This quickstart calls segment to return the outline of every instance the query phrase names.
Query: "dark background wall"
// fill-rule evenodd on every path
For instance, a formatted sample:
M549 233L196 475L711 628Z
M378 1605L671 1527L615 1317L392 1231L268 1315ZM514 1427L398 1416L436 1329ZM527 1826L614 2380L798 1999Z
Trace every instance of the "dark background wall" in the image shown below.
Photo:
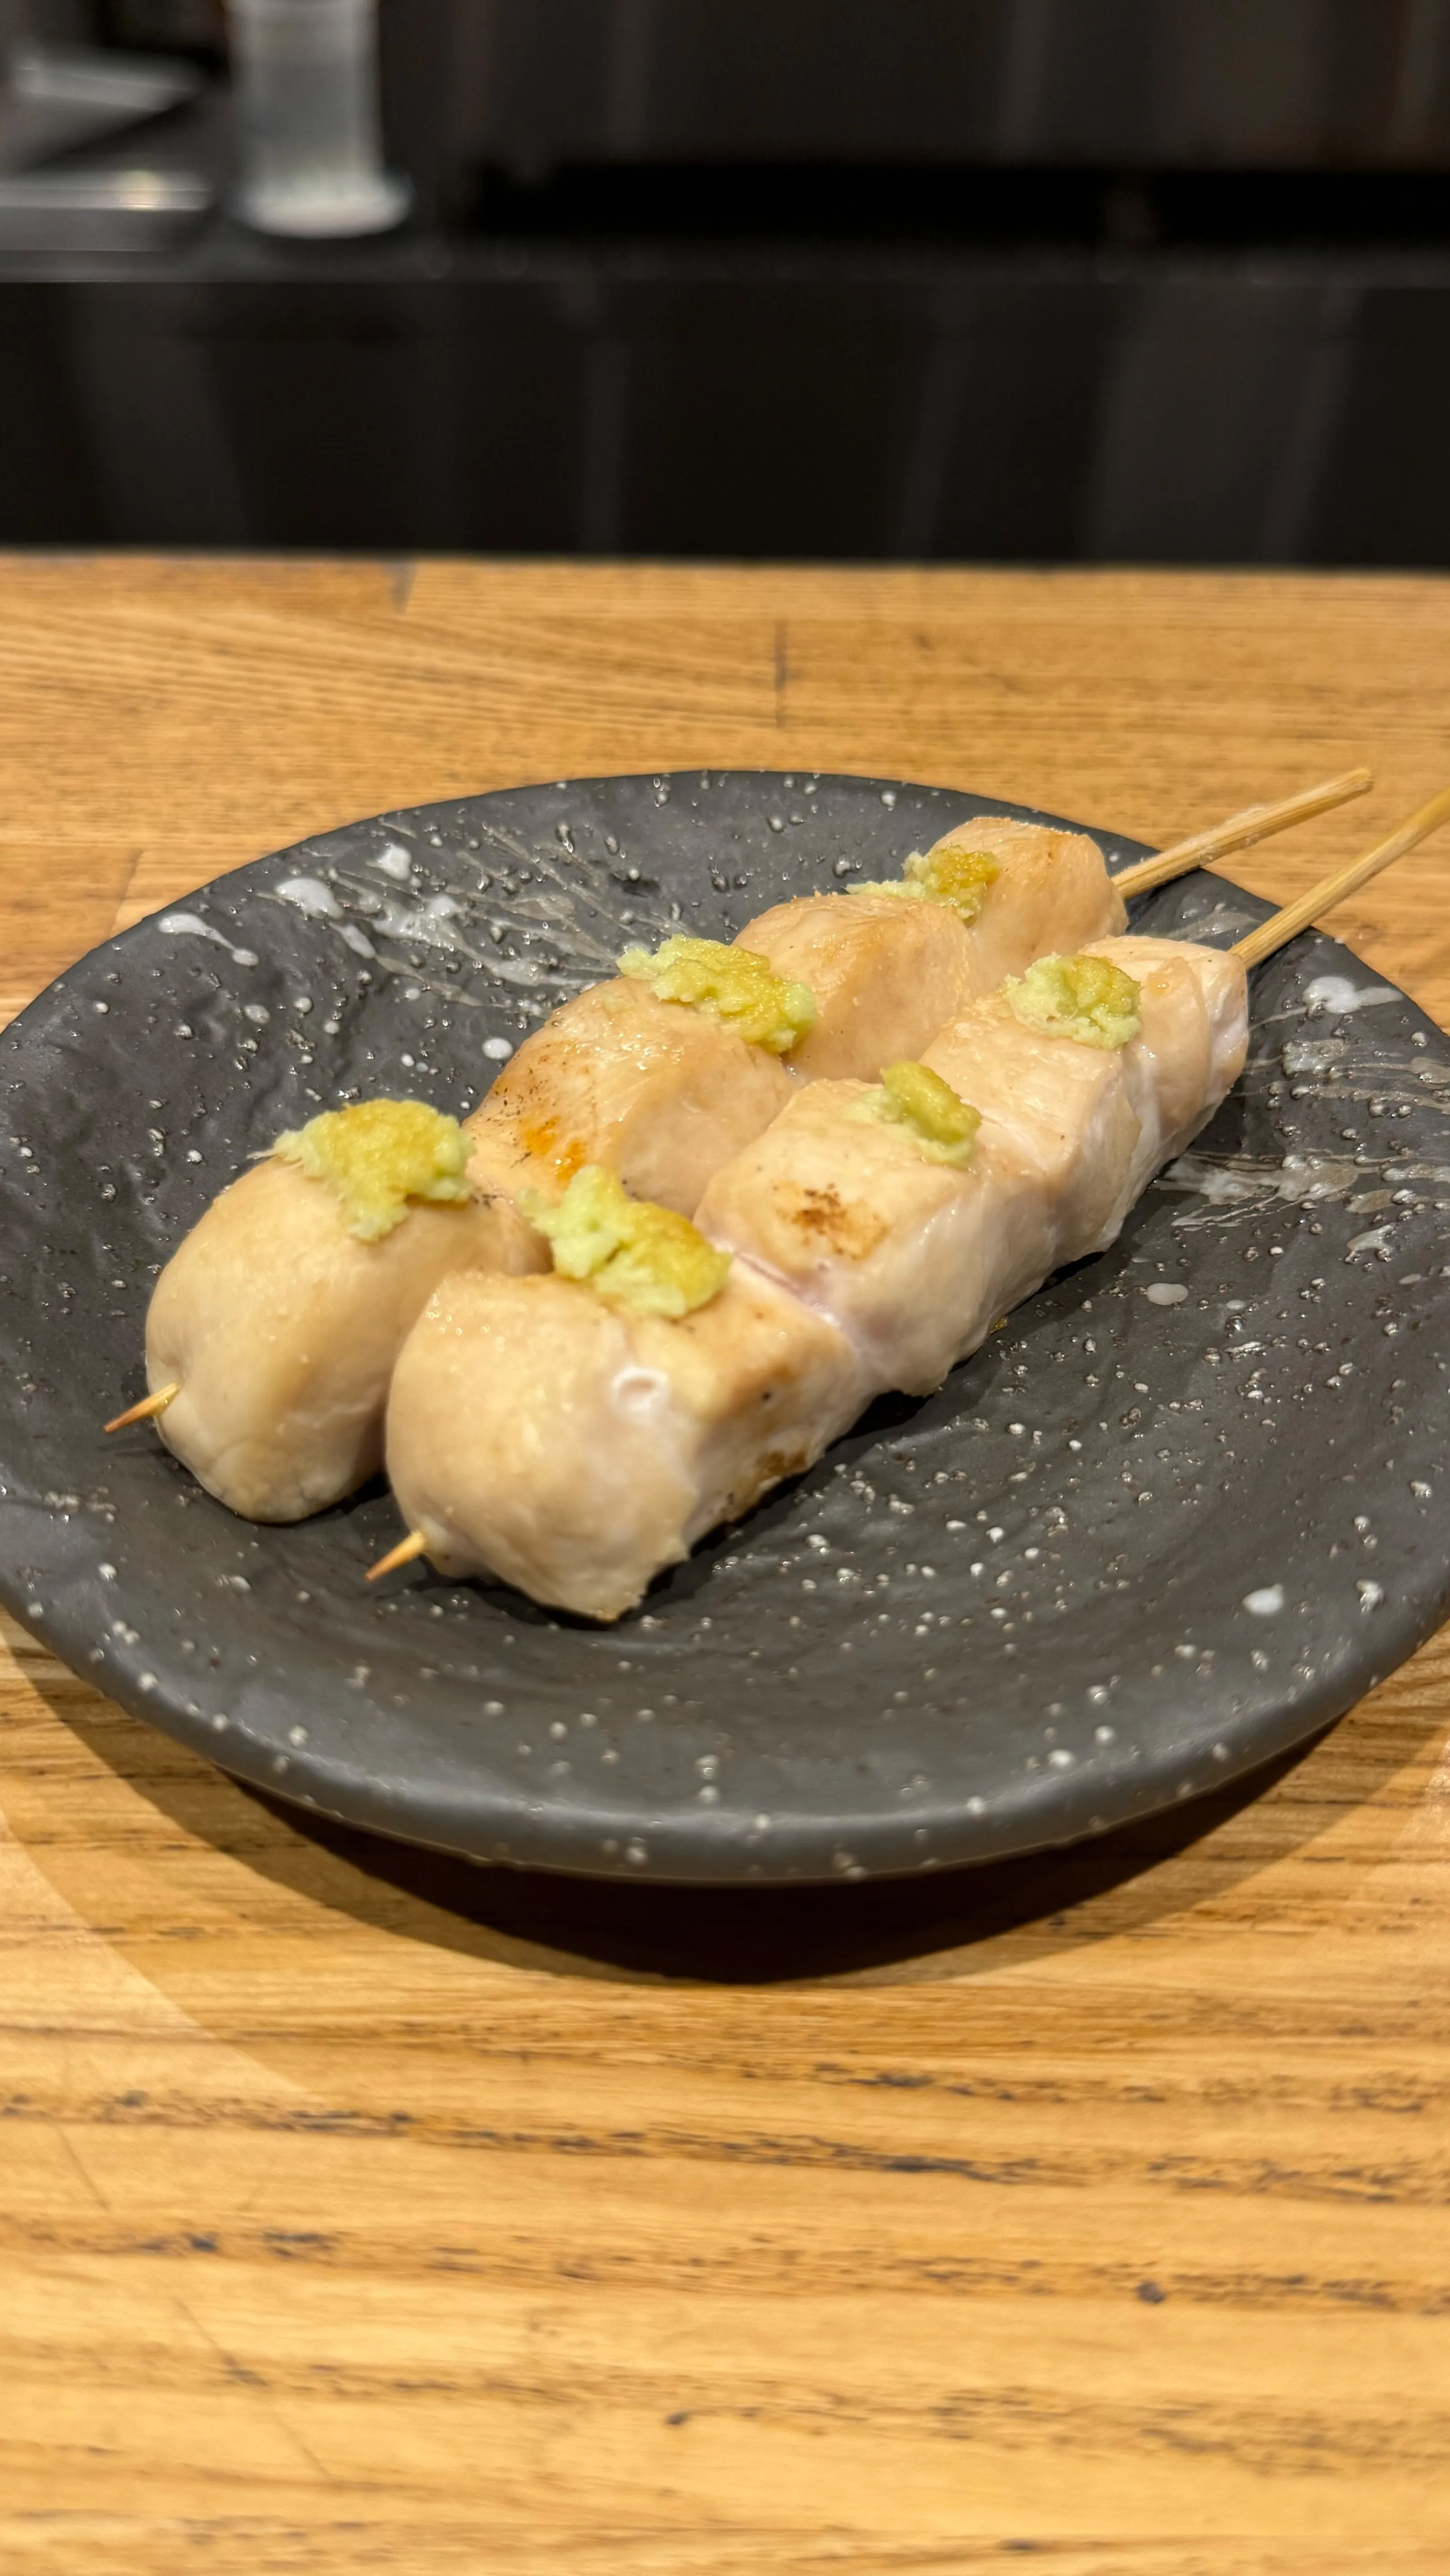
M488 162L533 178L563 163L706 160L1287 168L1418 166L1450 157L1450 12L1441 0L384 0L398 137L447 184Z
M384 0L388 143L418 185L418 221L395 239L325 250L261 243L220 218L169 259L0 266L0 539L704 554L1447 564L1450 554L1450 0ZM211 0L110 0L94 24L113 42L216 47ZM184 121L163 148L225 160L225 122L214 109Z

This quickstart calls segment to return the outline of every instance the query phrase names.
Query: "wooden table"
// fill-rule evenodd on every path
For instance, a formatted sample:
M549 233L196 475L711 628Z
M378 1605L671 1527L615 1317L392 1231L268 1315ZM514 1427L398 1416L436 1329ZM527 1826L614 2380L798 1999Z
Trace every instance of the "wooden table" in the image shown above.
M0 2563L8 2576L370 2570L588 2576L1045 2568L1060 2576L1323 2576L1450 2565L1449 1670L1434 1646L1272 1783L1092 1848L917 1888L693 1900L497 1877L299 1825L112 1707L7 1625L1 1686ZM1450 771L1450 581L33 559L0 566L4 1001L15 1007L82 948L218 870L356 814L534 777L696 764L847 768L971 785L1160 840L1364 757L1380 774L1372 799L1236 864L1261 891L1292 890L1385 829ZM1450 836L1346 907L1334 926L1431 1008L1450 1013Z

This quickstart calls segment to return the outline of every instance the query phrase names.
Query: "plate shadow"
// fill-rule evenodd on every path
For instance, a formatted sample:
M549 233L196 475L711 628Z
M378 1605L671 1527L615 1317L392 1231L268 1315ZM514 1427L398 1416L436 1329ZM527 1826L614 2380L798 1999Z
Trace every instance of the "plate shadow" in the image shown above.
M49 1706L113 1774L182 1830L281 1888L381 1932L518 1969L590 1979L758 1986L857 1978L939 1960L941 1976L967 1977L987 1968L989 1946L1014 1935L1013 1956L1062 1954L1151 1925L1232 1890L1312 1841L1405 1766L1405 1727L1362 1723L1360 1711L1226 1787L1085 1841L919 1878L756 1888L694 1888L488 1867L321 1817L235 1780L154 1729L58 1679L36 1685ZM1349 1783L1300 1776L1327 1761L1352 1772ZM1423 1733L1444 1725L1439 1707L1425 1707Z

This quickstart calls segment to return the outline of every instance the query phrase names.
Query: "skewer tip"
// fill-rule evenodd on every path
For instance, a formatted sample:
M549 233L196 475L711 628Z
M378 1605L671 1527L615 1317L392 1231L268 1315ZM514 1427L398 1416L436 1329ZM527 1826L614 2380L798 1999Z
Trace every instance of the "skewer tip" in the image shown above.
M1198 832L1130 868L1118 871L1113 881L1125 897L1148 891L1186 873L1190 869L1257 843L1364 793L1374 783L1371 770L1361 767L1278 800L1243 809L1220 824Z
M156 1417L164 1411L180 1391L180 1381L173 1381L149 1395L103 1425L105 1434L110 1434L139 1421Z
M365 1580L371 1584L390 1572L418 1558L426 1552L427 1541L420 1531L412 1531L367 1571Z
M1419 808L1392 834L1359 859L1337 871L1288 904L1234 944L1231 953L1239 957L1246 969L1259 964L1330 910L1450 820L1450 786L1446 786Z

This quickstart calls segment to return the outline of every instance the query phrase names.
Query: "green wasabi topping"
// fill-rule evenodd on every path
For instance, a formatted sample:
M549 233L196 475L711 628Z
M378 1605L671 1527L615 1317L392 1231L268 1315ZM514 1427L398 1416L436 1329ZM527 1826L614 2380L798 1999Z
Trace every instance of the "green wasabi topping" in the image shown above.
M382 1238L402 1221L410 1201L466 1205L471 1194L465 1175L470 1145L457 1120L414 1100L378 1099L319 1114L299 1130L282 1133L271 1150L283 1160L296 1164L309 1178L328 1183L342 1200L350 1231L365 1242Z
M987 893L1000 875L1000 862L989 853L947 843L926 854L914 853L906 860L903 881L867 881L849 889L854 893L883 894L942 903L956 911L965 924L973 922L980 912Z
M747 948L678 935L668 938L654 955L639 947L628 948L618 960L622 975L648 982L660 999L699 1009L730 1027L738 1036L775 1054L787 1054L812 1026L818 1013L814 996L807 986L775 975L766 959Z
M981 1114L963 1100L937 1075L921 1063L905 1061L884 1068L880 1084L851 1113L865 1120L907 1126L922 1158L964 1170L971 1163Z
M575 1174L561 1201L552 1208L531 1193L520 1199L525 1214L550 1243L555 1270L567 1278L587 1282L605 1300L637 1312L676 1320L710 1302L721 1290L730 1266L729 1256L717 1250L686 1218L662 1206L630 1199L616 1175L602 1167L589 1164Z
M1139 984L1110 959L1082 953L1069 957L1049 955L1032 964L1021 979L1008 978L1002 990L1014 1014L1024 1024L1095 1047L1116 1050L1138 1034L1141 1027Z

